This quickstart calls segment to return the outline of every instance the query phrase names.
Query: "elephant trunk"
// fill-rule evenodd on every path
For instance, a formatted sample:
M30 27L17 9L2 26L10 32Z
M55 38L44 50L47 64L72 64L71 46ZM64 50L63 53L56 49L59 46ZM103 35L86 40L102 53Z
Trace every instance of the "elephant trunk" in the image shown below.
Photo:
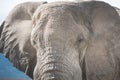
M34 80L73 80L73 74L70 67L69 62L67 59L68 58L63 55L60 55L62 54L58 52L60 51L51 50L49 47L46 51L45 49L40 55L39 54L37 60L40 60L36 62L38 62L35 69L36 70L35 72L35 76L38 77ZM39 74L38 72L39 70ZM36 76L37 75L39 76Z

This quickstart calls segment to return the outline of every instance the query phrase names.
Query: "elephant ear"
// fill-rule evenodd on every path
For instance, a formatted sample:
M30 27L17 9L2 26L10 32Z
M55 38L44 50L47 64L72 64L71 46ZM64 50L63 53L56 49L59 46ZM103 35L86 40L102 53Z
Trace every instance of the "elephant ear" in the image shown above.
M37 8L39 6L42 4L47 3L45 2L25 2L27 3L22 3L16 6L15 7L9 14L5 20L5 22L3 23L1 28L4 28L2 29L0 29L0 31L2 31L0 39L0 48L2 52L3 50L3 53L14 65L15 66L19 69L23 71L29 75L31 78L33 73L33 72L36 62L36 52L32 45L31 44L30 40L30 36L32 28L32 24L31 22L32 16L34 12Z
M119 48L120 38L120 33L119 35L120 29L120 19L118 14L114 8L107 4L102 2L96 3L98 2L92 2L92 6L89 5L89 8L92 8L88 10L88 8L87 7L88 13L90 10L91 16L90 14L91 20L91 24L92 32L90 36L88 49L87 50L85 57L85 65L86 69L85 70L87 78L92 78L94 79L92 80L101 79L106 79L106 76L109 76L109 79L118 79L117 77L118 69L115 67L118 67L117 62L119 59L119 54L120 46ZM93 78L94 77L88 76L89 75L98 76ZM98 75L100 74L104 75L102 76ZM110 67L112 66L110 65L116 65L114 66ZM113 77L112 75L117 75ZM106 64L103 64L104 63Z

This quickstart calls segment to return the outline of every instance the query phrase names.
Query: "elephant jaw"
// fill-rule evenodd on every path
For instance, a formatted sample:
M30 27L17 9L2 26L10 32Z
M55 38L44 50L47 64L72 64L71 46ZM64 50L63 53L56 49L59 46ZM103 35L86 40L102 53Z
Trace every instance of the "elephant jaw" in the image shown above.
M44 51L46 52L40 55L37 55L37 64L34 71L34 80L78 80L74 78L77 76L73 76L77 74L78 73L75 73L74 69L71 65L70 61L69 60L65 55L60 55L62 54L58 53L59 51ZM77 71L76 68L75 70ZM55 53L57 52L57 54ZM74 65L73 63L72 65ZM78 72L80 72L79 70Z

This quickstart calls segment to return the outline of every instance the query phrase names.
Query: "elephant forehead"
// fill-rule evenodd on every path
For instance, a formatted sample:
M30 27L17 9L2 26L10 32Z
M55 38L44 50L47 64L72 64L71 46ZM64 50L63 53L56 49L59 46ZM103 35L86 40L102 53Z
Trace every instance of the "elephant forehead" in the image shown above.
M104 34L103 31L107 32L109 32L104 30L108 30L108 28L110 25L113 29L113 23L110 23L111 18L114 18L109 16L111 16L115 15L114 12L114 10L109 6L107 7L105 3L101 2L96 4L96 2L94 2L94 7L98 7L96 8L90 9L87 7L93 7L89 4L88 6L87 4L80 6L80 4L74 3L67 4L65 3L55 3L47 4L43 5L37 9L34 15L34 16L38 16L39 15L41 17L36 17L39 19L33 18L33 20L37 20L36 23L38 25L34 27L39 27L39 29L43 29L44 35L48 35L48 36L52 35L52 37L54 37L53 34L57 37L61 37L69 39L73 36L75 37L77 35L81 34L81 33L85 35L83 36L88 36L90 32L89 31L93 29L94 33L92 33L96 35L95 31L96 33L101 32L98 34ZM90 20L87 18L86 17L90 16L92 18L93 16L94 14L94 20ZM108 15L108 12L110 12L110 15ZM92 10L94 12L89 12ZM101 8L101 12L99 11ZM93 4L92 1L91 3ZM99 6L96 5L98 4ZM86 10L88 11L83 11ZM85 15L82 14L87 14ZM85 16L87 15L88 15L89 16ZM117 20L116 16L115 17ZM102 29L105 28L107 29ZM78 5L75 5L76 4ZM72 8L73 7L75 8ZM83 7L85 8L82 8ZM81 16L83 17L80 17ZM101 19L102 18L104 19ZM108 21L105 21L106 20ZM90 21L92 22L89 22ZM104 26L105 25L107 26Z
M79 9L78 3L76 6L76 3L69 3L71 4L66 3L62 2L64 3L56 3L46 4L39 7L35 12L33 16L33 19L32 19L34 27L39 27L39 31L40 30L44 29L45 34L49 35L55 32L55 35L57 35L59 34L60 37L60 34L63 36L68 36L68 38L71 38L73 34L74 36L75 37L84 33L84 36L87 36L89 33L88 26L90 26L89 23L89 21L87 17L81 9ZM63 37L65 38L67 37ZM87 28L86 26L87 25Z
M79 35L81 32L77 26L77 24L75 24L74 20L71 18L69 17L73 17L72 16L68 14L69 15L65 14L64 13L64 17L63 15L59 15L59 17L53 18L56 16L51 17L52 18L46 17L48 18L45 18L49 20L42 21L34 27L39 29L36 29L39 31L35 31L35 32L35 34L38 34L39 37L39 35L39 33L37 33L36 32L41 32L43 33L40 33L41 34L44 34L42 35L46 38L45 39L49 38L54 39L68 39L66 40L71 39L76 39ZM42 18L41 20L43 20Z
M58 3L51 3L42 5L38 7L33 16L33 22L35 20L36 22L36 19L39 19L43 16L47 14L51 14L52 15L53 14L54 16L54 14L59 12L60 11L61 12L62 11L64 15L65 9L64 11L65 7L66 6L71 5L67 3L69 2L60 2ZM71 4L73 4L72 2ZM58 15L59 17L59 14Z

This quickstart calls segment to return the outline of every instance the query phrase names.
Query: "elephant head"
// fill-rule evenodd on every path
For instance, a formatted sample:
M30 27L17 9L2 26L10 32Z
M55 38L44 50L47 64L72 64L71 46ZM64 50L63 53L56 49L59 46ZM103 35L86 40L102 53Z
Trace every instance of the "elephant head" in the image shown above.
M119 22L120 20L117 13L114 8L110 6L110 5L103 2L99 2L93 1L94 2L73 3L61 2L63 3L51 3L40 6L35 12L33 16L32 23L33 21L33 28L31 34L31 42L35 49L36 49L37 57L37 61L34 72L34 79L37 80L90 80L100 80L98 79L107 80L111 80L116 79L114 80L120 79L116 76L112 76L117 74L119 71L114 68L118 67L116 57L114 56L119 55L116 51L114 54L115 41L119 42L118 38L114 37L116 36L120 36L119 33L118 35L120 29ZM108 40L110 40L115 40L112 42ZM115 66L110 66L110 65L114 65ZM111 49L110 51L108 50Z
M41 5L41 3L31 3L27 4L23 3L20 7L15 7L11 13L8 16L4 22L0 40L1 49L3 49L4 54L12 61L14 65L25 72L28 72L28 75L33 76L33 80L101 80L99 79L106 80L120 80L119 73L119 64L120 54L119 56L120 48L119 44L120 42L120 33L119 35L120 27L120 20L119 16L114 8L107 4L103 2L92 1L90 2L83 2L79 3L67 2L58 2Z
M34 13L38 6L42 5L43 4L47 2L26 2L24 3L18 4L18 5L14 7L14 8L9 14L3 23L0 28L1 32L0 39L0 48L1 52L3 52L6 57L9 58L9 59L14 65L15 66L19 69L23 71L27 74L32 77L32 73L34 69L34 67L36 63L36 56L35 58L36 53L35 49L32 46L30 42L30 35L32 27L32 23L31 22L33 13Z
M77 25L74 21L73 17L72 16L70 11L70 14L68 9L64 10L65 8L62 9L62 5L65 5L66 7L66 3L64 4L57 3L53 4L52 3L50 4L44 5L38 8L34 14L33 19L33 25L34 25L32 30L31 37L32 44L35 48L37 52L37 63L34 72L34 79L37 80L78 80L78 79L82 80L81 74L81 70L79 62L79 53L78 49L77 49L79 45L76 45L83 39L83 35L80 35L81 32L79 31L81 27L76 27ZM68 5L70 4L68 3L67 3ZM70 8L72 8L71 6ZM84 28L83 30L85 30ZM74 75L75 74L77 75Z

